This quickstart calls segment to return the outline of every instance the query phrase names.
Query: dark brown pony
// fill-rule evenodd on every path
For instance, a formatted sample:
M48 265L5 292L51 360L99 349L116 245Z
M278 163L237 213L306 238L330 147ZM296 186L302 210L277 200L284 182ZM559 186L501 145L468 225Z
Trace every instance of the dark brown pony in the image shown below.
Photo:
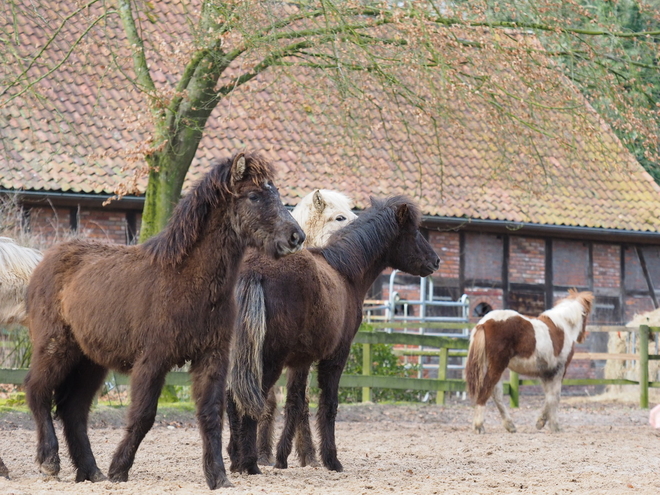
M285 259L275 260L257 254L246 257L237 287L238 318L230 371L228 411L231 433L229 452L232 461L231 470L257 474L257 420L263 411L264 401L286 365L288 369L287 397L285 407L285 427L277 447L275 467L286 468L296 429L304 427L308 413L305 391L311 363L318 361L318 382L321 390L317 420L321 441L320 447L323 464L330 470L341 471L343 467L337 458L335 438L335 420L338 404L338 384L354 338L362 319L362 303L368 289L383 269L390 267L402 270L414 275L427 276L439 267L439 258L419 231L420 214L417 207L405 197L396 197L383 201L372 200L372 206L349 225L333 234L326 247L306 250Z
M221 428L229 350L236 310L233 292L244 251L250 246L266 251L266 257L279 257L299 250L305 235L283 205L272 181L273 167L256 154L239 154L216 165L178 204L167 227L161 233L139 246L110 245L80 240L64 243L49 250L33 274L28 288L27 305L34 348L31 367L25 382L27 399L35 419L38 437L37 460L43 473L56 476L60 469L57 440L50 411L54 402L77 474L76 481L106 479L95 463L87 433L88 410L109 369L131 374L131 400L125 434L113 457L108 474L111 481L126 481L140 443L154 422L159 395L167 373L173 366L189 361L198 420L203 443L203 469L210 489L229 485L221 453Z

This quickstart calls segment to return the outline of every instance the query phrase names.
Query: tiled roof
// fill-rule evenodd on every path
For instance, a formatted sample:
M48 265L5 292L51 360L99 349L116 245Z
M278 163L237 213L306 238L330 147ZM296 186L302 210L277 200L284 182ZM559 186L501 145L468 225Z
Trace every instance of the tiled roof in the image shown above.
M274 161L279 172L278 184L285 202L293 204L315 187L338 189L352 196L359 208L367 205L369 196L407 194L418 200L425 215L660 232L660 189L583 99L581 117L598 132L575 132L574 123L560 112L539 109L535 116L556 135L571 135L562 141L540 133L533 134L536 157L526 156L515 143L530 138L513 134L509 143L501 137L511 130L494 126L478 105L460 105L458 101L445 101L453 116L441 122L435 135L429 123L419 122L406 129L397 113L400 109L384 108L380 114L363 112L348 122L323 87L329 82L311 73L298 72L294 79L275 69L235 91L214 110L187 179L187 184L203 175L210 160L245 148L261 150ZM10 189L111 194L129 174L123 171L135 165L121 153L147 137L144 125L135 118L135 109L145 108L141 94L127 82L114 63L131 75L130 57L118 50L115 63L108 55L113 46L124 46L122 31L109 19L102 29L95 30L67 65L35 86L49 100L45 104L29 93L0 108L0 188ZM178 0L156 2L155 15L168 26L181 25L180 11L170 7ZM19 17L18 30L37 46L43 42L44 34L31 20ZM150 64L157 84L162 85L175 77L168 72L169 61L166 54ZM67 4L53 1L53 25L57 25ZM319 88L317 96L299 90L299 85L311 83ZM48 67L61 59L67 48L56 51ZM567 83L554 88L554 92L575 92ZM10 29L12 18L1 18L5 32ZM38 74L46 73L47 65L35 69ZM549 101L561 97L548 93ZM144 190L144 178L138 185Z

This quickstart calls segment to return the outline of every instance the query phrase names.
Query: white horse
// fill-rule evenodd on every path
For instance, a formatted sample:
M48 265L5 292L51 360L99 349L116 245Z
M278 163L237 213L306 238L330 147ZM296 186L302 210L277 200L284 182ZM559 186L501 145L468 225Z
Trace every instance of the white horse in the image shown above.
M25 301L27 286L31 275L34 269L41 260L43 256L41 252L31 248L19 246L12 239L5 237L0 237L0 325L13 323L26 324L27 315L26 314Z
M353 205L352 200L340 192L324 189L318 189L304 197L292 211L293 216L306 234L304 248L323 247L333 233L356 219L357 215L351 210ZM259 465L272 465L272 451L273 429L277 404L273 388L271 389L263 414L259 421L258 434ZM312 438L307 410L305 418L301 423L301 428L296 434L296 450L302 465L318 465Z
M474 431L484 433L484 414L486 401L492 395L502 418L504 427L510 432L515 432L516 428L503 401L503 386L501 377L506 368L522 374L540 378L545 394L545 403L536 424L537 429L543 428L547 422L552 433L559 431L557 412L563 378L573 355L575 342L582 343L586 337L586 325L594 297L591 292L569 291L569 296L561 300L551 309L544 312L537 318L530 318L511 310L494 310L484 316L472 330L466 366L466 383L469 394L476 402L473 424Z
M303 198L293 210L292 214L307 236L303 247L321 247L325 245L332 234L337 230L347 225L358 216L351 210L353 206L352 201L345 195L339 192L325 189L318 189Z

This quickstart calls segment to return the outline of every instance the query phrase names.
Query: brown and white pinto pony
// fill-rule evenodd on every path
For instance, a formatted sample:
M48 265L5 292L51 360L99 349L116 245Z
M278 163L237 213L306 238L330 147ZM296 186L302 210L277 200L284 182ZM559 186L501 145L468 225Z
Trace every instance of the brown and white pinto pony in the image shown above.
M506 368L525 375L540 378L545 394L545 403L536 424L537 429L542 429L548 421L551 432L558 432L557 410L560 397L562 380L573 355L575 342L582 343L586 336L586 325L594 297L591 292L578 292L571 289L568 296L536 318L524 316L512 310L494 310L484 316L472 330L466 368L466 381L469 394L476 404L473 422L474 431L484 433L484 414L486 401L492 395L502 417L504 427L510 432L515 432L516 428L503 401L503 386L501 377Z

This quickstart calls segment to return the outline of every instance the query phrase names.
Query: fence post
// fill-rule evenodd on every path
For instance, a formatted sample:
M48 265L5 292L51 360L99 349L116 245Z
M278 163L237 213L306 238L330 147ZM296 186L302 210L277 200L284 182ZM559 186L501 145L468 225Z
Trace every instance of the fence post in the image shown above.
M363 348L363 352L362 373L363 376L371 376L372 372L372 361L373 363L371 344L366 343L362 344ZM372 402L372 391L370 387L362 387L362 402Z
M519 374L516 372L510 370L509 389L510 401L510 405L513 409L519 407Z
M639 327L639 364L640 404L640 408L649 408L649 401L648 390L649 384L648 361L649 328L646 324Z
M440 349L439 358L438 377L438 381L442 381L446 380L447 375L448 353L448 348L444 347ZM445 402L445 392L438 389L436 397L436 404L443 405Z

